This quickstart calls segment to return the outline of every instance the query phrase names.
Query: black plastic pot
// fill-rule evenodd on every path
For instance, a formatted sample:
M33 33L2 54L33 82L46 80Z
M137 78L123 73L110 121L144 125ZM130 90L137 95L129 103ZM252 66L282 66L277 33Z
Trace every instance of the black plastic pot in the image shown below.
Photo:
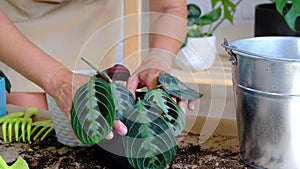
M292 31L288 26L284 19L278 12L276 9L275 4L271 3L272 4L261 4L256 6L255 11L255 31L254 36L258 37L259 36L300 36L300 18L298 17L296 21L296 32ZM288 4L288 9L291 5L292 4Z
M110 169L133 169L131 165L129 163L125 154L122 140L122 136L121 136L114 132L114 138L111 140L103 140L97 145L94 146L97 152L97 157L101 165L109 168Z

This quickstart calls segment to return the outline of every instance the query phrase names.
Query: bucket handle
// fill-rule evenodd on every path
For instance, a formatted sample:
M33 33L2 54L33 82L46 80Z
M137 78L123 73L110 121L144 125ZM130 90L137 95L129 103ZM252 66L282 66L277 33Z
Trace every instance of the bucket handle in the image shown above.
M231 61L232 65L237 65L237 58L235 53L233 53L233 50L237 50L238 49L234 46L230 45L227 39L225 38L224 37L224 42L220 45L225 48L225 50L229 55L229 61Z
M224 42L220 45L225 48L226 52L230 55L229 61L231 61L233 65L237 65L237 61L238 62L236 55L237 56L233 51L233 50L244 54L250 56L254 58L266 58L271 59L267 57L267 56L254 53L250 52L240 49L239 49L236 47L232 45L230 45L226 38L224 38Z

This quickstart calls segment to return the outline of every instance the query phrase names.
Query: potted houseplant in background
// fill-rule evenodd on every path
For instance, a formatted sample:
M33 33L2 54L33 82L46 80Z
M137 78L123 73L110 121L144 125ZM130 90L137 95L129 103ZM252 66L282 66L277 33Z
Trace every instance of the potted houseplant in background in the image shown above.
M300 36L300 13L299 8L300 10L300 4L298 0L270 0L271 3L266 3L257 5L255 8L255 33L254 31L255 36Z
M182 46L180 51L177 56L175 61L177 66L182 69L189 70L203 70L211 67L214 63L216 56L216 37L214 34L214 32L220 25L225 19L233 23L233 16L236 10L236 6L242 1L240 0L235 4L229 0L210 0L211 6L211 10L203 15L201 8L197 4L191 3L187 3L188 15L188 31L185 42Z

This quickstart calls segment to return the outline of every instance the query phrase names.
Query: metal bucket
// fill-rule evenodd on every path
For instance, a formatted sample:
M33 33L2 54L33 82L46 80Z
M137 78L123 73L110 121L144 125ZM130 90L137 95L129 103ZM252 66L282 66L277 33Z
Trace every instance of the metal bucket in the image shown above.
M232 77L236 108L236 112L238 131L240 146L240 156L242 161L250 166L255 168L288 169L293 169L300 168L300 71L300 38L292 37L256 37L251 38L236 40L229 43L226 39L222 45L230 56L230 60L232 63Z

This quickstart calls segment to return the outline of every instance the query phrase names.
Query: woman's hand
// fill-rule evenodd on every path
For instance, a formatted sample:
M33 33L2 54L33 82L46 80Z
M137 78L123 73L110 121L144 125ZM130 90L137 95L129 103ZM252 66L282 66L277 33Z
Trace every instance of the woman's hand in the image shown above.
M158 84L158 80L160 72L161 73L170 73L171 67L173 60L173 56L172 56L168 53L165 52L167 51L157 50L152 50L143 61L141 65L137 69L129 78L127 82L127 87L132 94L133 94L135 99L136 99L135 91L139 88L146 87L149 89L155 88ZM195 101L177 100L179 99L174 98L181 109L186 113L188 107L189 110L193 110L194 108Z
M55 77L52 78L52 83L55 83L49 89L48 91L51 91L52 95L51 95L55 100L58 106L66 115L70 122L71 117L70 113L74 96L76 92L80 87L88 82L90 78L90 76L79 74L72 73L72 72L65 69L62 71L58 71L55 73ZM127 128L121 121L117 120L115 120L114 125L113 127L116 132L121 135L126 135L127 133ZM112 132L105 137L109 140L113 138L113 134Z
M136 89L143 87L147 87L149 89L155 88L158 84L158 81L159 73L168 73L157 69L147 69L141 72L135 72L129 79L127 83L127 86L128 88L134 96L134 98L136 98L135 93ZM181 100L174 98L175 101L177 101L178 106L182 109L185 114L187 112L187 108L192 111L193 110L194 110L195 101L191 100Z

